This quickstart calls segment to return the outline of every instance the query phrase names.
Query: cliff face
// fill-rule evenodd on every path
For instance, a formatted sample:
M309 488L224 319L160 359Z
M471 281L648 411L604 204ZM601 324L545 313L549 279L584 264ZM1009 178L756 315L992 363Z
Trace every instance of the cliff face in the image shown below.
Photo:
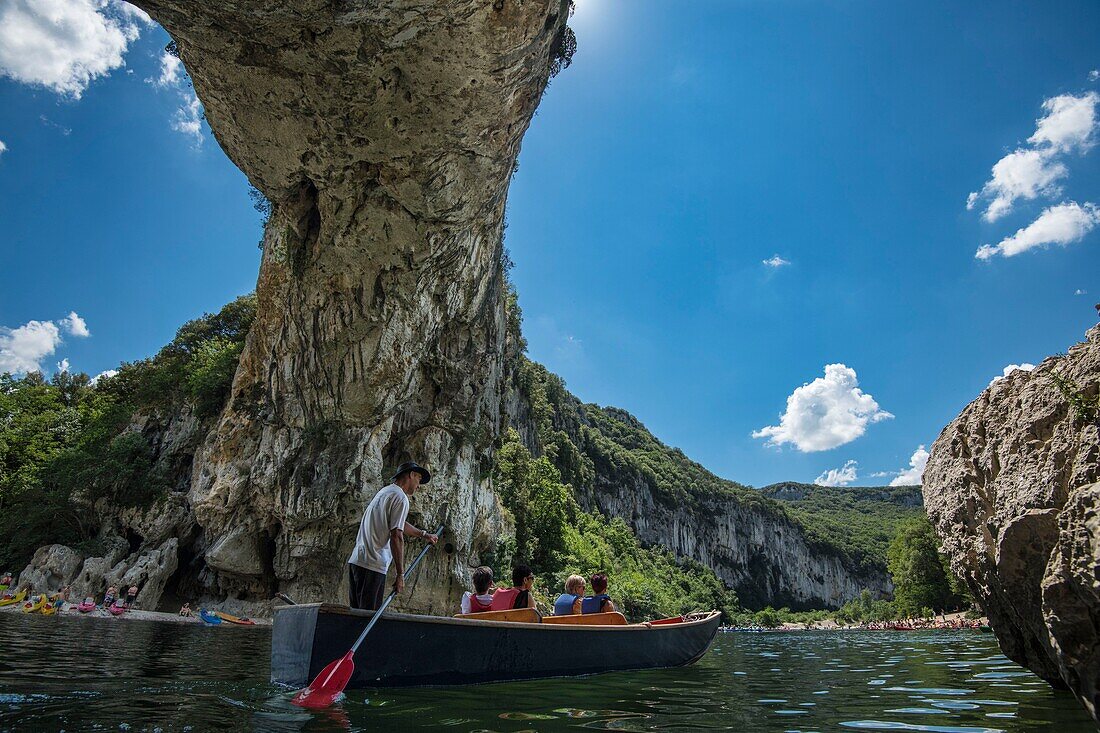
M439 477L413 503L426 524L444 520L461 557L477 554L500 527L497 503L479 467L499 429L503 356L502 222L507 189L521 141L545 87L556 46L562 42L568 8L567 0L526 0L359 3L183 0L138 0L138 4L173 34L214 134L228 155L273 204L257 288L258 310L235 377L229 404L195 456L187 499L197 527L195 550L206 558L201 583L209 594L250 596L269 582L300 598L339 598L354 526L371 494L385 481L384 469L410 456L431 465ZM440 609L467 573L443 553L433 553L404 602L420 610Z
M1100 391L1100 327L1096 327L1064 356L1048 358L1031 372L1017 371L991 385L946 428L933 445L923 481L925 504L954 568L986 611L1005 654L1056 686L1068 686L1095 717L1100 709L1100 482L1100 433L1097 408Z
M865 573L851 567L836 553L810 544L803 529L781 513L743 504L735 497L702 497L694 504L672 507L658 501L641 477L627 473L598 477L594 486L580 494L582 506L626 521L644 544L665 546L678 556L693 558L709 567L738 594L739 599L746 607L835 608L857 596L865 588L880 596L888 593L891 587L885 573Z
M527 402L550 406L543 427L528 425L523 435L541 435L539 449L547 452L566 480L573 484L582 507L625 520L644 544L666 547L679 557L692 558L709 567L738 594L739 600L748 607L838 607L865 588L880 596L892 590L884 569L859 568L831 546L810 540L803 526L791 519L781 505L753 489L718 478L677 450L661 444L638 420L623 410L583 404L564 389L560 380L536 365L528 366ZM529 420L537 421L536 413L528 413Z

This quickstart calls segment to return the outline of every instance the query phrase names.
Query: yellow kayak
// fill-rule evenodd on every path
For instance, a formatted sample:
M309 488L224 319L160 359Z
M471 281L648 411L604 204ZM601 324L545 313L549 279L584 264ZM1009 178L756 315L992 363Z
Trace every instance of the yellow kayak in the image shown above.
M12 596L0 599L0 607L17 604L21 602L26 598L27 592L26 590L20 590Z
M24 604L22 609L24 613L33 613L41 610L48 602L48 597L44 594L35 596Z
M49 603L42 607L40 611L42 615L52 615L57 613L60 609L61 601L58 601Z
M255 622L245 617L238 617L219 611L215 611L214 615L227 622L240 625L255 625Z

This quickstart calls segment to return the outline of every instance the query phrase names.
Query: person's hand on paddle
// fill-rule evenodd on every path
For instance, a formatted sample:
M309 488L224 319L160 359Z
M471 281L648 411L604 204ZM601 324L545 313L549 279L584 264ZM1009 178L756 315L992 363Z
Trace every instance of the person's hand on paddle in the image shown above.
M399 594L403 592L405 588L405 581L403 573L398 573L394 585L394 593Z
M438 535L426 532L423 536L424 539L431 544L434 545L437 543L439 538Z

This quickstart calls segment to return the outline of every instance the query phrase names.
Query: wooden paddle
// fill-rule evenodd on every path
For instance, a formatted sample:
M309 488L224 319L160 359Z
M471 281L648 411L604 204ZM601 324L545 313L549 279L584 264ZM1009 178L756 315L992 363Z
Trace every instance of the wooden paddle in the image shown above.
M359 647L387 607L397 594L396 589L387 596L379 608L375 610L372 617L356 641L345 655L325 667L308 687L298 692L292 700L294 704L304 707L317 709L329 707L338 695L343 692L354 671L354 655ZM405 571L404 577L407 581L417 565L433 545L429 543L420 553ZM442 525L433 534L440 536L444 529Z

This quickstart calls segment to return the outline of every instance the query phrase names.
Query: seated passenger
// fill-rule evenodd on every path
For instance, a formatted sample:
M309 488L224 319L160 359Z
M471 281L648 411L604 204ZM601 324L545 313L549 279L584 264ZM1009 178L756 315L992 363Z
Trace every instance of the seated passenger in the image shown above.
M582 599L581 613L586 614L609 612L614 612L616 609L614 604L606 593L608 584L608 580L606 574L602 573L596 573L591 577L590 582L594 595L585 597Z
M461 601L461 613L465 614L490 611L493 599L493 594L490 589L493 581L493 572L489 567L481 566L474 570L473 574L474 594L468 591L463 594Z
M498 589L493 595L491 610L495 611L528 608L535 608L535 600L533 595L530 591L533 585L534 577L530 568L525 565L516 565L512 573L513 587L505 589Z
M565 593L561 594L554 602L554 611L553 615L558 616L577 614L581 614L581 607L586 584L582 576L574 574L568 577L565 584Z

